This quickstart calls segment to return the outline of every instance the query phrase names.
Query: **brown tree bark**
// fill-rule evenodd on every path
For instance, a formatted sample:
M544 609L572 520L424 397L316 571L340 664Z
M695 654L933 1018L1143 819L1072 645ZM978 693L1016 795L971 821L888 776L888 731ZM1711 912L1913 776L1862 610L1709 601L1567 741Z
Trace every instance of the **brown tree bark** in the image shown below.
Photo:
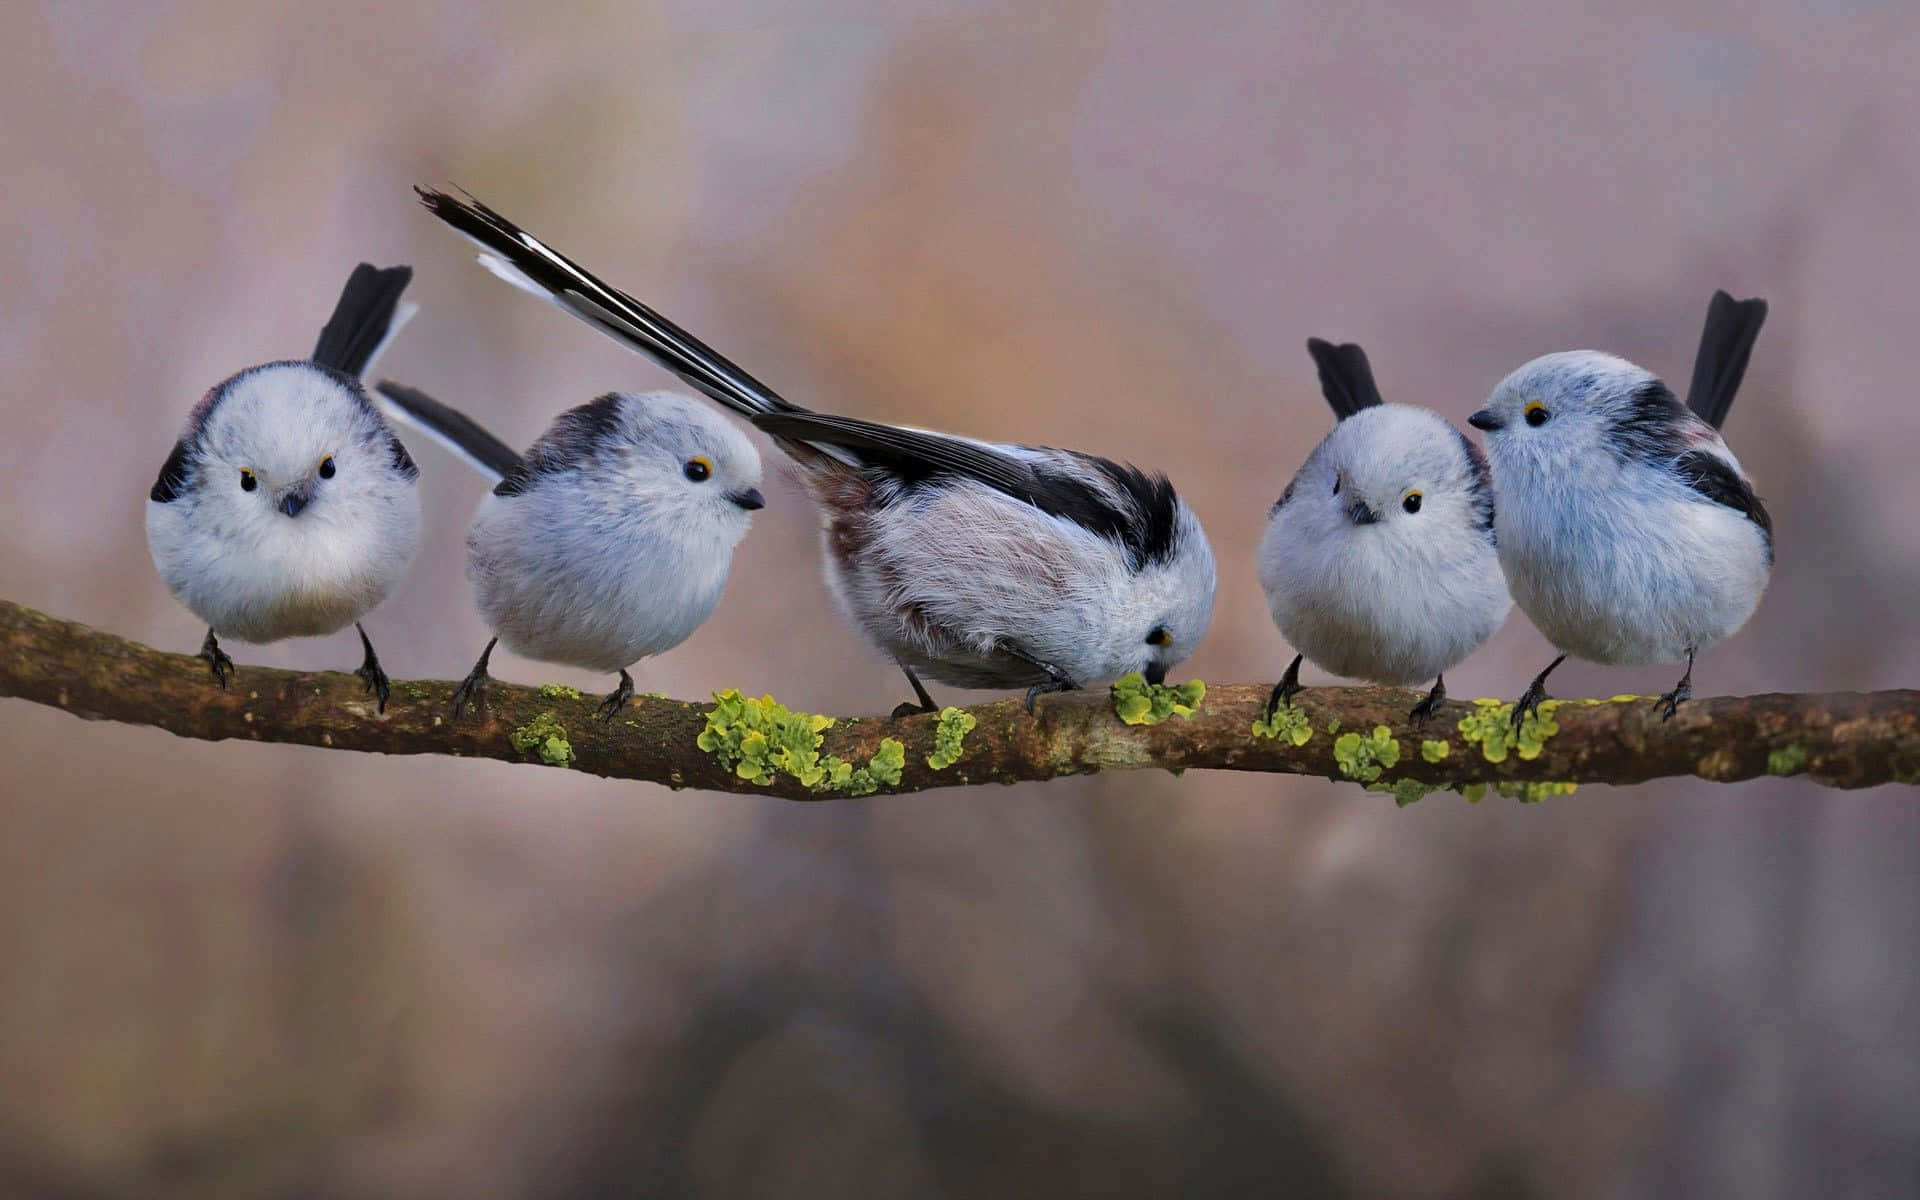
M1566 702L1548 713L1558 730L1497 756L1462 731L1499 727L1504 709L1453 700L1421 727L1407 723L1412 694L1381 688L1310 688L1295 698L1294 737L1253 735L1268 685L1210 687L1194 714L1149 725L1123 725L1107 689L1043 697L1033 717L1009 699L961 709L975 720L954 762L933 766L942 716L840 718L818 733L818 756L868 768L846 783L803 783L800 772L774 769L747 779L728 756L699 746L714 705L639 696L609 723L595 719L598 697L494 682L485 709L455 722L448 713L454 683L396 681L384 716L353 675L272 670L240 664L229 691L218 687L195 656L164 652L0 600L0 694L59 708L82 718L155 726L183 737L278 742L389 754L443 754L554 766L681 787L806 799L1048 779L1063 775L1142 768L1258 771L1351 779L1410 801L1426 790L1488 783L1529 800L1551 792L1550 783L1630 784L1676 775L1730 782L1768 774L1802 775L1834 788L1920 782L1920 692L1778 694L1689 700L1671 722L1659 720L1648 697ZM962 718L947 716L948 747Z

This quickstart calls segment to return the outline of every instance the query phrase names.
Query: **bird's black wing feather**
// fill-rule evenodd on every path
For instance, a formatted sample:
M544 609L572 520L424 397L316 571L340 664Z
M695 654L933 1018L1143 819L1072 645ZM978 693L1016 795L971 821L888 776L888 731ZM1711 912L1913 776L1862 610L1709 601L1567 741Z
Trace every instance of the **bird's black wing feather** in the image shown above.
M1773 533L1770 515L1748 481L1740 476L1731 465L1717 455L1703 450L1694 450L1681 455L1674 463L1674 469L1680 480L1707 499L1738 511L1759 526L1766 538L1769 561L1771 561Z
M1765 299L1756 298L1736 301L1722 289L1712 297L1696 357L1686 402L1688 407L1718 430L1726 419L1744 375L1753 348L1769 310Z
M647 355L714 400L746 416L761 412L802 411L721 354L649 306L610 285L479 201L459 198L435 189L415 188L423 205L434 215L505 262L566 309L622 343Z
M412 278L412 268L403 265L382 270L362 262L351 273L331 316L318 337L311 361L357 379L388 334L402 294Z
M1366 408L1381 405L1384 401L1373 377L1366 354L1359 345L1351 343L1337 345L1318 338L1309 338L1307 346L1317 365L1323 395L1338 418L1343 420Z
M1019 459L977 443L924 431L908 429L847 417L808 412L755 414L753 424L773 436L852 450L865 462L882 466L905 479L918 480L936 473L951 473L974 479L1029 502L1037 486L1033 467Z
M505 477L522 466L522 456L466 415L416 389L383 379L375 389L399 410L408 421L418 425L461 455L497 477Z
M1177 534L1178 497L1167 478L1091 455L1066 450L1087 474L1083 475L1025 460L987 446L938 434L826 414L785 413L755 415L753 424L773 436L852 451L865 465L876 466L910 483L945 474L974 479L1049 514L1074 523L1124 546L1133 569L1172 558ZM1096 486L1096 476L1109 486Z

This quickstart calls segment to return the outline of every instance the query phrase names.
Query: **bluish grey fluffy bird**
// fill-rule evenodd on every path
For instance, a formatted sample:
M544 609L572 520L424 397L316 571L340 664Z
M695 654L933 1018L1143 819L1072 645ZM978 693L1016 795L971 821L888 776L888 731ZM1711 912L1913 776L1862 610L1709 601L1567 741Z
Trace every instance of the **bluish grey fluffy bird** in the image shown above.
M1512 606L1494 545L1494 503L1486 463L1477 447L1436 413L1423 408L1383 402L1362 347L1310 339L1307 345L1338 423L1307 459L1272 509L1258 552L1259 571L1275 623L1298 653L1268 699L1268 715L1299 690L1298 673L1303 657L1332 673L1400 687L1434 680L1430 693L1409 714L1416 722L1431 716L1446 697L1443 671L1461 661L1496 631Z
M620 683L601 705L600 716L611 719L634 693L629 667L680 644L708 618L723 594L734 549L747 531L751 513L762 507L760 456L744 433L700 403L675 393L609 394L562 413L522 456L466 416L415 389L383 380L376 389L402 419L426 431L497 483L478 508L467 538L467 571L478 609L494 635L454 696L455 717L484 690L496 641L522 657L618 674Z
M482 265L659 363L769 434L797 464L823 515L823 561L829 589L850 620L903 668L918 699L895 712L936 709L917 674L966 688L1025 688L1029 712L1036 696L1141 672L1155 684L1192 652L1209 625L1215 590L1214 558L1199 522L1165 477L1076 451L988 442L808 411L791 403L654 310L602 281L489 208L436 191L419 190L426 208L483 248Z
M384 710L391 687L359 619L389 593L415 548L421 519L414 462L362 389L361 377L413 309L399 300L412 275L407 266L379 270L363 262L352 273L309 359L254 366L217 384L194 408L150 492L145 522L153 562L174 596L210 626L200 654L223 689L234 670L216 635L257 643L328 634L354 623L365 651L358 673Z
M1685 405L1657 377L1631 362L1593 350L1555 353L1528 362L1503 380L1469 423L1486 432L1495 492L1500 559L1517 604L1561 653L1533 680L1512 711L1515 727L1544 700L1546 678L1569 654L1608 665L1646 665L1686 661L1686 672L1655 706L1668 719L1689 696L1695 656L1735 633L1755 611L1773 566L1772 521L1744 471L1720 434L1768 310L1764 299L1737 300L1719 290L1710 304Z

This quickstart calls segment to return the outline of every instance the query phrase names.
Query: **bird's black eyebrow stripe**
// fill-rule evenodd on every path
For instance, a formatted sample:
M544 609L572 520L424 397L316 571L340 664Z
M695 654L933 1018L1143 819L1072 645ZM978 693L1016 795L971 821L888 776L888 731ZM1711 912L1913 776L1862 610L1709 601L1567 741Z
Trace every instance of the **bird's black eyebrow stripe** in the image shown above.
M1621 462L1636 461L1664 466L1686 450L1687 444L1683 431L1689 422L1698 422L1664 383L1652 379L1634 391L1625 407L1612 421L1612 438L1607 439L1608 447Z
M615 393L608 393L559 415L550 427L528 450L519 464L505 474L493 490L496 496L514 496L527 491L539 476L563 473L576 467L620 428L621 397Z
M1773 532L1770 516L1748 481L1740 476L1723 458L1704 450L1694 450L1680 456L1674 463L1675 473L1682 482L1707 499L1740 512L1760 528L1765 538L1768 564L1773 564Z

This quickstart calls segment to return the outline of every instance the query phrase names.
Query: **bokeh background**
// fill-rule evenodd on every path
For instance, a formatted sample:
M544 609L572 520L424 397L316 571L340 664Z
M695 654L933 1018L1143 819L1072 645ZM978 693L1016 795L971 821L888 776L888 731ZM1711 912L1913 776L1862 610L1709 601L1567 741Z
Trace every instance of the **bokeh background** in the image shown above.
M1189 670L1211 680L1270 680L1285 661L1250 563L1265 509L1329 422L1301 343L1310 333L1367 344L1388 394L1462 419L1511 366L1550 349L1605 347L1683 381L1713 287L1773 302L1729 435L1777 515L1780 571L1751 627L1701 662L1701 693L1912 686L1920 631L1920 416L1911 363L1920 314L1920 16L1875 0L1400 5L842 4L774 17L752 3L9 3L0 45L0 506L0 596L189 652L203 633L151 571L141 526L145 493L191 402L241 365L305 353L353 262L414 263L422 313L382 364L524 445L559 408L667 376L478 271L465 246L411 203L410 184L458 182L667 311L800 401L866 416L1089 449L1167 468L1205 520L1223 566L1216 622ZM1583 1195L1890 1196L1920 1184L1920 810L1910 788L1834 795L1795 781L1593 788L1537 808L1436 796L1405 811L1355 788L1293 778L1146 775L808 806L685 793L505 765L184 741L11 703L0 714L0 1195L57 1197ZM817 711L884 711L902 682L836 619L817 580L812 515L791 479L775 476L718 615L684 646L639 668L638 685L692 698L731 685ZM485 485L434 446L418 444L430 536L409 578L367 623L395 677L458 677L486 640L461 578L463 528ZM1457 696L1512 696L1550 652L1520 615L1448 680ZM359 657L352 636L233 651L242 663L348 669ZM1674 672L1566 668L1562 695L1660 691ZM498 675L603 689L607 681L496 656Z

